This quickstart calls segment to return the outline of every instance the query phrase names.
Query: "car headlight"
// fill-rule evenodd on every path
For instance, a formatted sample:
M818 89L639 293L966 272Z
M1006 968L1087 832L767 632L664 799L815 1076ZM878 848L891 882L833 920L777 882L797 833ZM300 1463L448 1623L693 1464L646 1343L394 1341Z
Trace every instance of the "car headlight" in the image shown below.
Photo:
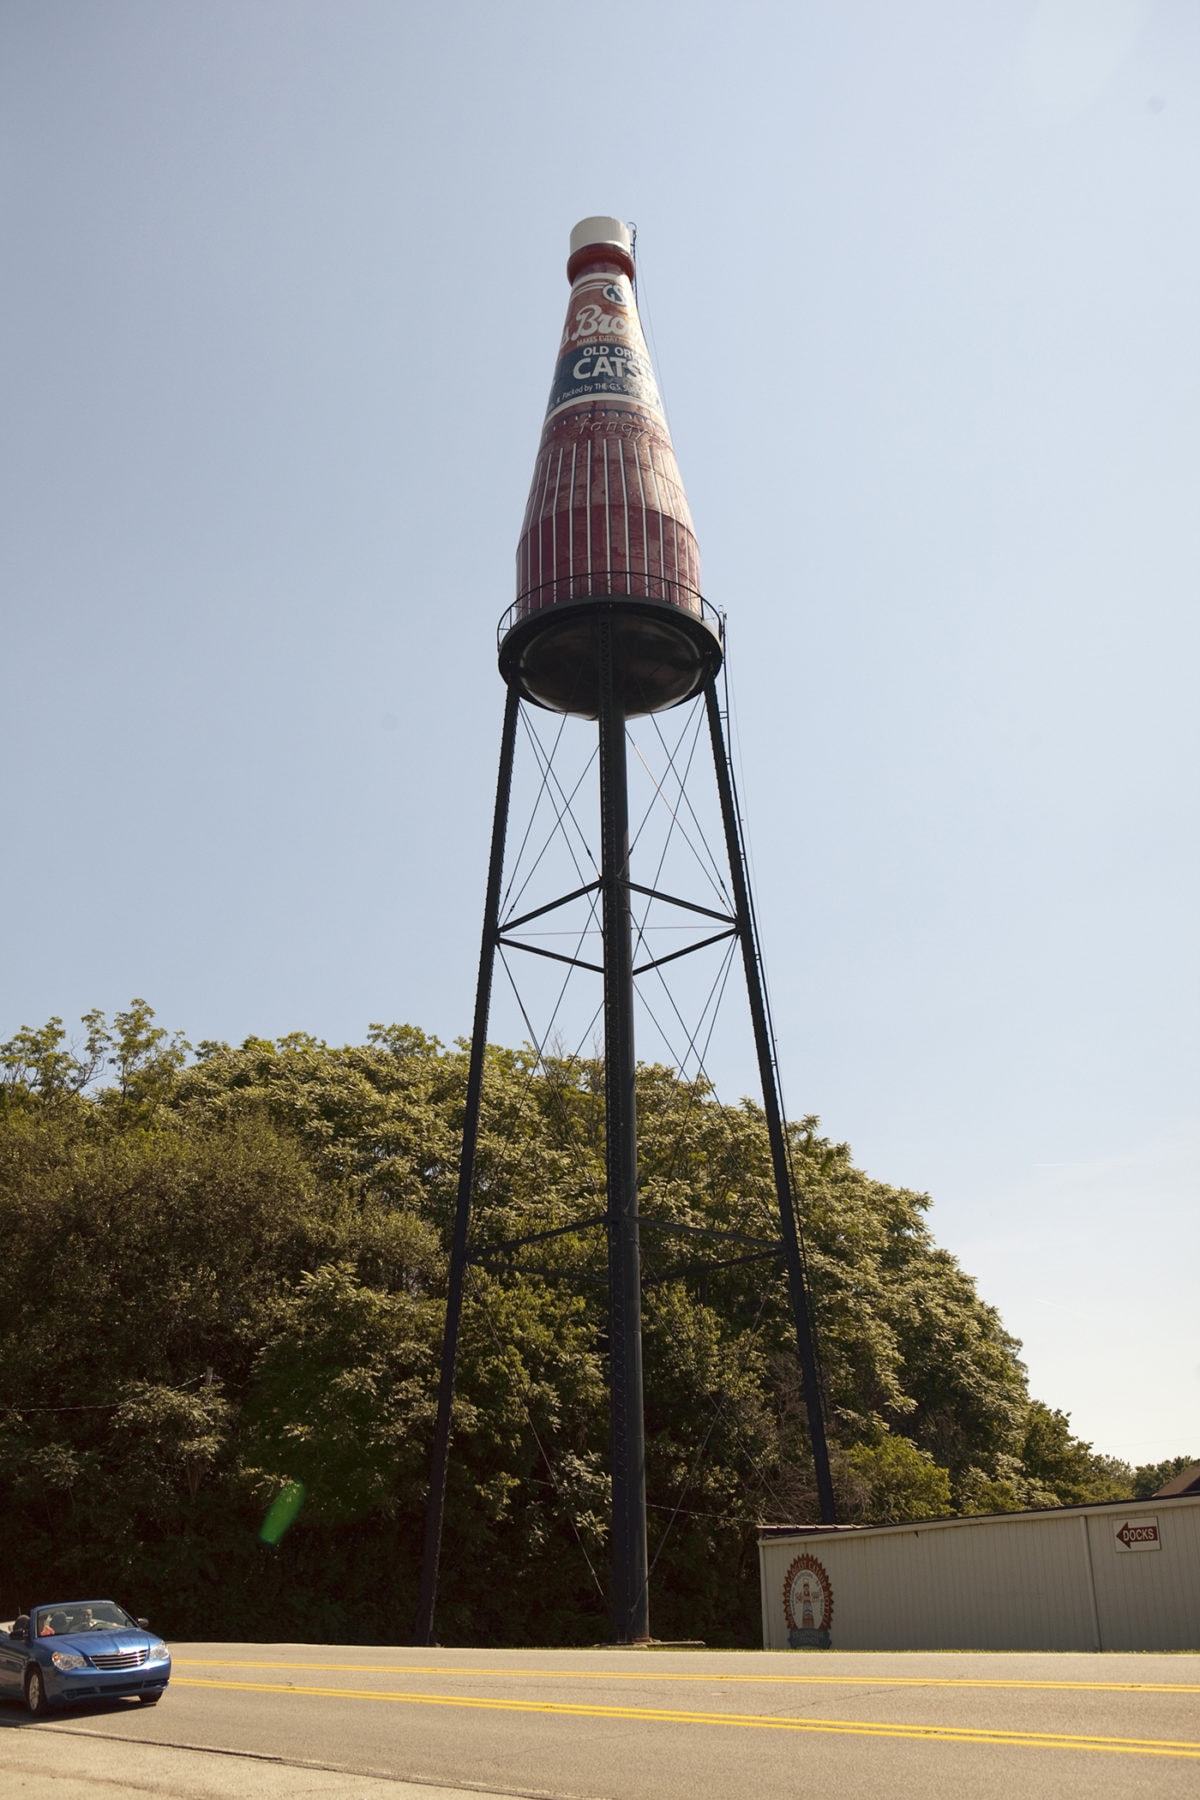
M81 1654L67 1651L53 1651L52 1656L52 1662L57 1669L62 1672L72 1671L85 1667L87 1660L85 1656Z
M165 1662L170 1661L171 1652L165 1643L160 1643L151 1647L148 1660L152 1662Z

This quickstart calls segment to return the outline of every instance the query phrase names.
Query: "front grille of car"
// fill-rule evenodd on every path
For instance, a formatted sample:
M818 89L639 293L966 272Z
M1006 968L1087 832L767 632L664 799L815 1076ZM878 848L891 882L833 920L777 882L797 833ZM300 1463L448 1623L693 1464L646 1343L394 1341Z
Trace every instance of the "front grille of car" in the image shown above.
M147 1649L143 1648L124 1652L102 1653L93 1654L90 1659L97 1668L108 1670L128 1669L142 1666L146 1661L149 1653Z

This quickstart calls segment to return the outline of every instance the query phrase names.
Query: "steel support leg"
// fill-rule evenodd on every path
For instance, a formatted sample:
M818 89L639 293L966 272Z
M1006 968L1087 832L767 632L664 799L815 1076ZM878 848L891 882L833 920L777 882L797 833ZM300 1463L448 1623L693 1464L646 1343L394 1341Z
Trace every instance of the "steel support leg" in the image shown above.
M736 809L715 681L709 681L705 691L707 712L762 1089L763 1103L771 1150L785 1258L814 1462L821 1521L827 1524L837 1522L811 1314L797 1224L771 1035L769 1028L756 927L750 897L740 825Z
M458 1340L465 1277L468 1234L494 963L499 930L499 908L519 702L516 688L508 688L496 796L469 1069L439 1387L438 1406L425 1523L420 1595L414 1642L424 1645L432 1644L450 1442Z
M632 1643L649 1637L647 1529L645 1483L634 1027L625 715L614 691L612 629L608 620L599 622L599 747L602 859L601 874L604 951L604 1013L606 1096L612 1527L612 1622L615 1642Z

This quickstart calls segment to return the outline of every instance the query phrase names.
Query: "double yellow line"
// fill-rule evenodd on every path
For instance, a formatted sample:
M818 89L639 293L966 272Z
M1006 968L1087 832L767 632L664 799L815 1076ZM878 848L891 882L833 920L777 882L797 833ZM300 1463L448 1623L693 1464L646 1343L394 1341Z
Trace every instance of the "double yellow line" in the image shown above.
M1200 1683L1172 1683L967 1677L905 1676L886 1674L750 1674L649 1669L513 1669L463 1666L457 1673L466 1678L628 1681L663 1683L834 1686L899 1687L1181 1694L1200 1695ZM177 1656L173 1666L284 1670L365 1674L444 1676L449 1672L445 1665L339 1664Z
M200 1688L407 1705L434 1706L645 1723L728 1727L915 1741L1081 1751L1200 1760L1200 1742L1121 1738L1074 1734L1057 1734L970 1727L931 1726L832 1719L796 1719L762 1715L616 1706L382 1691L238 1680L220 1680L176 1676L173 1685Z

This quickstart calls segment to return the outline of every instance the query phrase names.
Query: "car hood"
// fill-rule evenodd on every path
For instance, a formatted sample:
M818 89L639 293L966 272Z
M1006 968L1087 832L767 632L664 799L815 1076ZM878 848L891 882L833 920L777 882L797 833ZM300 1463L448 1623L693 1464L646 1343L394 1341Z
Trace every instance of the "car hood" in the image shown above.
M96 1653L109 1654L148 1649L159 1640L153 1635L127 1629L114 1629L110 1631L93 1630L82 1633L63 1633L38 1641L52 1649L66 1649L93 1657Z

